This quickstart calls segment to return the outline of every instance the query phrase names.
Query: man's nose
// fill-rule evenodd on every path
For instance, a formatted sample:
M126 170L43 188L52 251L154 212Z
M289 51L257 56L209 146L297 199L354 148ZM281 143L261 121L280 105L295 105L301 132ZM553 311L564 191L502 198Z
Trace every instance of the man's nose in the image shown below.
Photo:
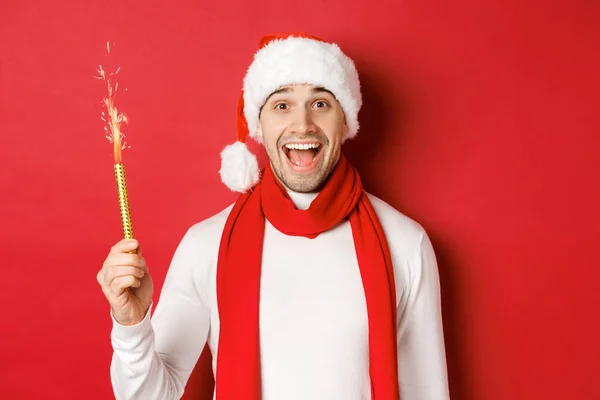
M303 108L298 108L292 117L293 118L292 123L291 129L292 133L301 134L305 134L312 133L316 132L316 128L310 111Z

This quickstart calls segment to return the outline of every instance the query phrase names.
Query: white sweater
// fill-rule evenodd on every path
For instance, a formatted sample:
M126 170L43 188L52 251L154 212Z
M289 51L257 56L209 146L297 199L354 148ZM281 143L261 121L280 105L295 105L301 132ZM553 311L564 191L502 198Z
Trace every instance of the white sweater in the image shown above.
M367 309L349 221L345 221L314 239L287 236L278 231L267 220L265 230L260 295L260 358L263 400L370 400ZM181 398L188 379L207 340L213 356L213 374L216 369L219 332L219 319L216 297L216 270L221 233L232 206L220 213L191 227L184 236L174 255L154 314L150 319L150 310L143 321L133 326L122 326L114 320L111 336L114 352L111 367L111 381L117 399L167 400ZM440 290L436 260L429 238L421 226L376 197L369 195L386 235L392 256L395 278L397 304L399 386L402 400L441 400L449 398L440 306ZM289 193L299 209L307 209L316 194Z

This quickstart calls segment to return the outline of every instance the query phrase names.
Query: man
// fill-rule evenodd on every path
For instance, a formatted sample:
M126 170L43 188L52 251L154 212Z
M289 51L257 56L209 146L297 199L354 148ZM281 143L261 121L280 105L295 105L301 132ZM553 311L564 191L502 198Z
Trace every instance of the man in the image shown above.
M448 399L448 392L437 266L431 243L423 228L382 201L364 192L358 173L341 154L341 144L358 133L358 113L362 102L358 75L353 62L335 45L304 34L264 37L246 76L238 108L238 142L223 150L221 177L230 188L243 193L236 203L215 216L190 227L174 254L156 310L150 320L152 281L137 242L123 240L113 247L97 277L113 315L111 380L117 399L179 399L206 341L212 351L217 400L313 400L324 399L429 400ZM270 161L260 177L256 160L245 145L247 134L263 143Z

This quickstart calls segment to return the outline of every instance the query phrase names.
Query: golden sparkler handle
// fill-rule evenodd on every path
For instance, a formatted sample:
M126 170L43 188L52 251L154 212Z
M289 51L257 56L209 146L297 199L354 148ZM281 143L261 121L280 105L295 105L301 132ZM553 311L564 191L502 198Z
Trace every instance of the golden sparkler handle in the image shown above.
M123 232L125 239L132 239L134 238L131 220L125 175L124 164L118 163L114 165L114 170L117 184L118 196Z

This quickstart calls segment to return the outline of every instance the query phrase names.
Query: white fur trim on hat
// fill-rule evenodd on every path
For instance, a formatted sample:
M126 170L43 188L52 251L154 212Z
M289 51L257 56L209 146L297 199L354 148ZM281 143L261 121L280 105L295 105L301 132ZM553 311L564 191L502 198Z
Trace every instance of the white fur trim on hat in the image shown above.
M358 73L352 60L344 54L336 44L323 42L316 40L299 37L290 37L284 40L279 39L272 41L256 53L254 59L247 72L243 85L244 97L244 114L247 121L250 136L256 140L256 136L260 110L268 97L281 86L293 84L310 84L323 87L333 93L344 111L348 128L343 140L355 137L359 128L358 115L362 102Z
M223 183L232 191L244 193L253 188L260 181L260 175L257 158L254 154L250 152L246 144L239 141L225 147L221 154L221 168L219 172Z

